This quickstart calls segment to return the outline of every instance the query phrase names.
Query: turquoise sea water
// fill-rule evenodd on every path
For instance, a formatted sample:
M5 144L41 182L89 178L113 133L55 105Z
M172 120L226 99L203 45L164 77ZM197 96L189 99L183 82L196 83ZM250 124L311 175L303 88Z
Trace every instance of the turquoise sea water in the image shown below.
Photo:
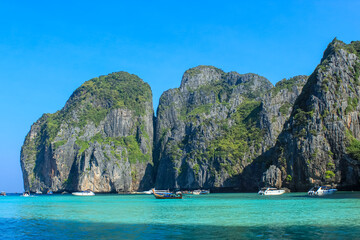
M338 239L360 239L360 192L338 192L332 196L319 198L306 197L306 193L291 193L280 196L260 196L254 193L215 194L195 196L189 194L183 199L177 200L173 199L161 200L156 199L151 195L97 195L93 197L78 197L70 195L49 195L29 197L12 196L0 197L0 239Z

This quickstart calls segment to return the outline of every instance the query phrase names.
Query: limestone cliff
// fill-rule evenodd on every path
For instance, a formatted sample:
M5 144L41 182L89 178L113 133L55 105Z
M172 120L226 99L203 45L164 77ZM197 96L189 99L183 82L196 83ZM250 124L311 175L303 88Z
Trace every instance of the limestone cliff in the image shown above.
M280 187L286 186L294 190L303 191L315 184L332 184L341 189L359 189L360 182L360 118L359 114L360 82L359 76L360 72L360 42L353 42L347 45L335 39L325 51L321 62L309 78L300 95L294 105L290 118L286 123L283 131L279 136L278 141L271 156L274 160L272 166L264 174L264 182Z
M73 93L63 109L53 114L45 114L35 123L31 126L31 130L26 137L21 153L21 163L24 180L24 188L33 192L40 190L44 192L51 189L56 192L65 191L73 191L90 189L96 192L123 192L147 188L152 185L153 108L151 90L149 85L136 76L123 72L117 72L87 81Z
M161 97L157 114L155 137L155 158L157 168L156 187L161 188L237 188L239 184L239 177L244 167L251 163L252 159L261 154L267 147L262 143L265 132L260 123L260 117L263 107L262 100L264 96L273 86L268 80L255 74L239 74L235 72L226 73L221 70L211 66L200 66L186 71L179 88L166 91Z
M162 94L155 118L153 112L151 87L136 76L123 72L114 73L89 80L76 90L61 110L53 114L45 114L33 125L25 140L21 153L21 163L26 190L72 191L89 189L99 192L124 192L151 188L180 188L185 189L208 188L217 191L254 191L264 185L283 187L303 191L315 184L332 184L341 189L360 189L360 118L359 114L360 86L360 42L344 43L335 39L325 51L321 62L310 76L298 76L280 81L274 86L265 78L255 74L228 73L211 66L200 66L187 70L184 74L179 88L168 90Z
M288 79L283 79L276 84L274 88L267 92L262 99L262 109L260 115L260 128L265 130L263 146L270 146L274 146L277 138L283 128L284 123L288 120L294 104L297 98L300 94L307 80L307 76L302 75L300 76L296 76L287 80Z

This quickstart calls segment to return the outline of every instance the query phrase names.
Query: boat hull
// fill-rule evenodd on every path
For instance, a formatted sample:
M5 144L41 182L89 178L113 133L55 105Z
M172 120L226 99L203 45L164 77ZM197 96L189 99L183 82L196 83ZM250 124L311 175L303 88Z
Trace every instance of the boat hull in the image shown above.
M269 196L274 195L281 195L285 193L285 190L268 190L264 191L259 191L258 194L261 195L271 195Z
M182 199L182 195L180 196L169 197L163 196L156 196L155 194L155 198L158 199Z
M201 195L210 194L210 190L195 190L191 193L194 195Z
M89 193L77 192L73 192L72 195L77 196L95 196L95 194L93 192Z
M160 194L163 193L169 192L169 190L155 190L155 192ZM153 192L151 188L150 190L141 192L143 194L149 194L149 195L153 194Z
M310 196L322 196L334 194L336 191L337 193L337 189L330 189L328 190L323 190L313 191L309 191L308 194Z
M166 193L160 193L162 194L156 193L156 192L153 188L152 190L154 195L156 199L182 199L182 197L183 197L181 193L180 194Z

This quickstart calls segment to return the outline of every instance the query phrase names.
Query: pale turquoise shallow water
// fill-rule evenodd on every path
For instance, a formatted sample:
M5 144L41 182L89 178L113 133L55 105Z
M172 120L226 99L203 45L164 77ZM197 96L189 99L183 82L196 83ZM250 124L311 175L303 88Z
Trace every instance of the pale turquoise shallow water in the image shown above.
M92 197L78 197L70 195L35 196L26 198L17 196L0 197L0 239L317 239L360 239L360 192L339 192L330 197L320 198L307 197L305 193L292 193L279 196L260 196L254 193L216 194L197 196L190 195L180 200L157 200L151 195L99 195Z

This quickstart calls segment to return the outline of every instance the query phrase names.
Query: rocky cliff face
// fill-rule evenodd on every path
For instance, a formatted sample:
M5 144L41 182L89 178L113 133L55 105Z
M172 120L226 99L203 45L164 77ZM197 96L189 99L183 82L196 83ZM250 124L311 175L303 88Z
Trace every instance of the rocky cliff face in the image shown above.
M235 72L226 73L219 69L209 66L199 66L185 72L180 88L167 91L161 97L158 110L155 134L155 156L157 169L156 188L222 188L241 189L242 172L253 160L274 145L276 138L282 129L283 124L290 114L294 102L305 82L306 76L300 76L293 79L281 81L275 89L268 80L255 74L239 74Z
M230 190L254 191L263 185L282 187L303 191L315 184L333 184L342 189L360 189L360 118L359 114L360 84L360 42L353 42L347 45L335 39L328 47L321 62L310 77L298 76L278 82L275 87L265 78L255 74L228 73L211 66L200 66L187 70L184 74L179 88L168 90L161 96L156 118L154 119L150 87L135 75L119 72L89 80L74 92L63 109L53 114L44 114L31 128L22 148L21 159L25 189L32 191L40 190L71 191L90 189L99 192L123 192L151 188L180 188L184 189L207 188L222 191Z
M262 109L260 115L260 128L264 130L264 137L263 146L274 146L277 138L283 129L283 125L289 117L292 111L293 106L297 98L300 94L307 80L307 76L301 75L303 76L298 76L288 79L289 80L284 79L277 83L274 88L267 92L262 99Z
M87 81L73 93L63 109L53 114L44 114L32 127L25 140L21 153L21 164L23 173L25 189L35 192L37 190L46 191L50 189L56 192L67 190L74 191L90 189L96 192L119 192L136 190L144 188L149 188L152 184L153 107L151 90L149 86L136 76L123 72L118 72Z
M342 189L353 189L359 188L360 143L358 139L360 135L359 115L360 81L359 77L360 69L360 42L353 42L348 45L335 39L326 50L320 64L309 78L300 95L295 102L290 118L286 123L283 132L279 135L277 143L272 154L273 164L264 174L264 181L277 187L286 186L292 189L301 191L308 190L313 184L332 184Z

